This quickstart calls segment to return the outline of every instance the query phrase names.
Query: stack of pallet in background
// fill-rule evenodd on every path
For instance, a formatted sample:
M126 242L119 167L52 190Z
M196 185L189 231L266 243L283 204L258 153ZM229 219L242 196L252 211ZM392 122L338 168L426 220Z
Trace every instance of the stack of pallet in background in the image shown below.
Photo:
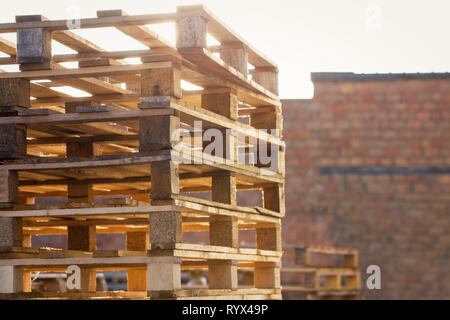
M98 18L80 19L79 28L113 27L149 47L149 49L108 52L70 30L71 25L65 20L49 21L41 16L16 16L16 23L0 24L0 33L17 32L17 45L1 38L0 50L10 56L0 59L1 64L19 64L20 72L0 73L0 298L141 298L162 299L218 298L235 299L280 299L281 219L284 215L284 143L279 135L257 129L282 129L281 104L278 96L277 67L201 6L178 7L177 13L128 16L122 10L98 11ZM70 265L81 267L80 289L60 293L31 292L31 272L65 272ZM96 292L96 272L106 270L127 270L128 292ZM96 250L96 233L126 233L126 250ZM31 248L31 235L68 234L67 250L51 248ZM208 288L198 289L181 286L181 270L207 270ZM175 22L177 29L176 48L165 41L144 25ZM254 206L239 206L236 200L236 191L259 190L262 194L261 204ZM208 143L202 143L201 135L208 135L207 128L226 136L224 146L207 153ZM250 288L239 287L237 273L239 268L253 268L255 284ZM256 248L239 248L238 230L255 230ZM187 232L209 231L209 245L183 242L183 234ZM77 97L55 90L60 85L88 91L89 97ZM74 50L74 54L52 55L52 39ZM64 197L56 206L50 207L40 200L50 197ZM257 152L265 144L270 151L270 163ZM198 86L198 90L182 90L182 80ZM207 33L219 41L221 45L207 46ZM124 58L141 58L142 64L127 64ZM78 62L77 68L65 68L62 62ZM240 159L253 157L255 163L243 163ZM191 193L204 193L207 197L194 197ZM102 204L98 202L100 196L107 197Z
M290 246L283 249L285 254L283 267L281 270L282 274L283 294L284 298L300 298L306 295L306 298L311 300L324 299L359 299L361 287L361 274L358 268L358 251L350 249L328 247L300 246Z

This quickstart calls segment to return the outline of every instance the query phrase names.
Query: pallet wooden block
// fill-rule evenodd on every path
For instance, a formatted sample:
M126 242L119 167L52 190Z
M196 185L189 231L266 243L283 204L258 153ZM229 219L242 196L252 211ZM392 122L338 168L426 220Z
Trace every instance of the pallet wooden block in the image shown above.
M0 51L10 56L0 59L1 64L19 64L21 72L1 72L0 80L0 299L88 299L92 298L157 299L280 299L281 219L285 214L284 197L284 142L281 134L282 124L276 65L228 27L203 6L178 7L177 13L130 16L121 10L97 11L97 18L81 19L80 28L100 28L113 27L147 46L149 50L128 50L109 52L68 30L66 20L49 20L42 16L17 16L15 22L0 24L0 33L17 32L17 45L0 38ZM31 292L31 272L66 272L68 265L78 265L81 270L81 288L71 292L49 293ZM106 270L127 270L127 292L96 292L96 272ZM68 250L31 248L31 235L66 234ZM96 250L96 235L102 233L126 233L126 250ZM148 24L174 22L177 27L177 39L175 47L144 26ZM189 287L181 282L181 271L194 269L207 271L208 285L204 288ZM259 205L242 206L237 203L236 192L258 189L263 198ZM256 230L255 248L240 248L238 230ZM209 232L209 241L202 244L183 242L185 232ZM254 273L253 287L242 287L238 282L239 268L251 268ZM222 136L224 145L212 150L205 132L210 129ZM76 97L51 89L66 86L87 91L91 97ZM53 55L52 40L74 49L76 53ZM42 204L43 199L54 196L65 197L64 201L52 206ZM268 165L259 151L262 144L267 144L267 156L274 160ZM182 89L182 79L201 88L188 91ZM131 57L141 58L142 64L127 64L123 59ZM220 42L220 46L208 46L208 33ZM66 69L60 62L78 62L78 68ZM94 199L98 196L109 196L100 204ZM239 117L249 117L248 125L239 121ZM249 63L256 67L249 75ZM254 162L240 161L254 157ZM277 133L259 129L276 129Z

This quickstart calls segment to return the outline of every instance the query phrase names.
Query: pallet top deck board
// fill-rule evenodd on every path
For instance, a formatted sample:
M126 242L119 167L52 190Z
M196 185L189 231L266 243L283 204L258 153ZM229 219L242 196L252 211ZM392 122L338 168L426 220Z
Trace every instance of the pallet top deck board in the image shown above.
M149 14L126 16L96 17L98 18L83 18L79 20L79 29L100 28L113 27L117 26L138 25L158 24L174 22L176 19L176 13L160 13L158 14ZM68 20L65 19L58 20L36 21L26 22L4 23L0 24L0 33L8 33L15 32L19 29L38 28L43 28L55 31L68 30L73 29L73 26L68 24Z
M299 250L303 250L307 252L315 253L320 254L341 255L358 254L358 250L349 248L345 248L326 246L286 246L285 245L284 250L289 251L294 250L292 251Z
M214 215L233 216L240 219L244 219L249 222L257 222L270 223L276 225L280 223L276 216L276 213L270 214L270 212L260 213L256 208L228 205L210 201L203 201L199 199L191 197L184 197L180 196L181 199L176 199L173 205L161 206L157 206L109 207L81 208L65 209L47 209L25 210L4 210L0 211L0 216L5 217L17 217L30 218L43 217L54 218L68 216L74 217L97 216L103 216L102 219L107 219L109 215L118 215L127 217L129 219L139 217L136 215L147 214L154 212L166 212L172 210L178 210L188 213L196 213L204 215Z
M182 6L177 8L178 13L168 13L137 15L127 15L123 13L116 12L115 14L110 11L98 11L98 18L84 18L79 20L79 25L77 25L80 29L91 28L95 28L116 27L147 42L146 44L152 46L164 46L169 44L155 36L151 37L152 33L148 33L145 29L137 29L134 27L152 24L157 24L175 22L178 16L186 13L196 11L208 20L208 29L210 34L222 43L237 42L247 46L249 53L249 62L256 67L271 67L276 68L276 64L262 54L224 23L210 11L203 6ZM34 28L45 28L54 31L62 31L71 29L74 26L68 24L65 18L60 20L32 21L24 22L6 23L0 24L0 33L6 33L15 32L19 29Z
M116 28L125 34L135 39L145 45L151 48L162 47L169 47L174 49L170 43L166 40L162 38L156 33L149 29L145 26L139 25L122 25L120 26L116 26ZM101 10L97 12L97 17L119 17L117 16L125 17L129 15L122 10Z
M43 115L25 117L21 116L4 117L0 118L0 124L38 124L64 124L62 123L71 124L97 122L104 122L126 120L137 120L141 117L159 115L167 115L171 114L170 109L166 108L153 108L155 109L137 110L117 111L82 113L66 113Z
M0 73L0 79L17 79L42 80L50 79L51 80L55 80L77 78L84 78L104 75L104 76L117 74L136 73L143 70L164 68L168 68L173 65L169 62L155 62L153 63L147 63L136 65L122 65L106 66L92 67L77 69L58 69L42 70L30 71L14 72Z
M157 263L165 257L157 256L153 256L154 250L149 250L147 254L143 252L139 255L124 255L118 256L112 252L110 256L92 256L87 255L84 257L65 256L63 251L59 256L46 258L0 259L0 266L63 266L76 264L82 266L91 266L97 268L104 266L145 266L154 262ZM277 252L260 252L256 253L256 250L252 253L246 251L242 252L238 248L228 252L220 251L206 251L180 248L172 250L175 257L188 259L211 260L237 260L242 261L275 263L279 260L279 256Z

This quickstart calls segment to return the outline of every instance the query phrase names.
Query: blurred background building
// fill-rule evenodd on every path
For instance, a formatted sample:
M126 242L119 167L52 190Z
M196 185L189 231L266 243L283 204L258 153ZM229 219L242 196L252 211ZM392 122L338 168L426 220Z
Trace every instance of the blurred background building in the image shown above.
M431 74L364 74L342 73L313 73L311 77L314 84L314 98L309 100L283 100L284 132L286 143L286 217L283 223L283 244L331 245L358 248L364 289L367 266L374 264L381 267L382 290L363 290L363 297L370 299L435 299L450 298L450 73Z

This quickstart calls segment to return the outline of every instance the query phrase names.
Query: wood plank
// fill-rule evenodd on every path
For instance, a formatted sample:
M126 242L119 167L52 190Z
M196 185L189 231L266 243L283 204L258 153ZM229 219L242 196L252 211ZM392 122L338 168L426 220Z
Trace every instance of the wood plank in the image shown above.
M59 83L71 86L75 88L83 90L87 92L96 94L115 93L113 92L127 93L127 91L114 86L105 82L93 78L91 79L76 79L60 80ZM77 48L81 50L93 51L102 49L71 32L67 31L59 32L53 37L72 48ZM62 97L68 97L68 95L49 89L47 89L45 97L49 97L53 96ZM31 86L32 92L39 95L42 94L43 89L32 84ZM67 69L57 64L52 64L52 67L61 70L67 70ZM9 50L16 52L15 44L10 43Z
M170 296L184 298L190 297L191 299L196 297L206 299L217 296L226 298L219 298L224 300L231 299L228 297L233 297L235 299L246 299L247 296L250 300L253 295L271 295L280 293L280 289L265 289L245 288L241 288L232 290L228 289L196 289L183 289L172 292L152 292L150 296L154 298L159 297L166 297L166 298Z
M281 253L277 251L269 250L264 250L248 248L242 248L222 246L212 245L206 245L186 243L177 243L175 248L180 250L197 251L206 252L229 253L234 253L244 255L260 255L274 257L281 257Z
M13 43L3 38L0 38L0 52L6 53L7 54L11 56L15 56L16 54L16 45Z
M100 53L105 51L102 48L98 46L78 35L70 31L59 31L53 33L53 39L63 44L80 53ZM113 76L114 80L119 81L124 81L128 84L134 87L139 88L140 81L138 75L122 75L118 74ZM121 65L125 64L124 62L112 59L106 59L110 64L117 65ZM87 61L85 60L89 58L82 58L78 61L80 67L82 67L81 63ZM95 57L94 60L99 58Z
M190 62L182 61L182 79L204 88L230 87L237 90L237 94L239 101L241 101L257 107L270 105L281 106L279 99L266 96L265 94L259 93L251 89L248 89L232 81L228 80L213 72L201 68ZM221 68L220 63L218 66L216 60L212 66L216 68ZM233 77L233 73L229 73L228 76ZM241 80L237 80L238 83Z
M120 104L127 102L136 103L136 106L139 101L139 94L135 93L108 93L104 94L93 94L90 98L95 101L106 103L112 103L112 102ZM36 99L31 101L31 105L34 107L40 107L60 105L67 102L72 102L81 101L86 99L86 97L75 97L69 96L65 97L55 96L44 97Z
M172 197L176 200L179 200L182 205L183 201L195 203L209 207L212 207L234 211L243 212L254 214L260 214L260 213L257 208L255 208L240 206L226 204L212 201L197 198L181 195L177 195ZM272 215L276 217L279 217L276 212L271 212L269 211L264 213L266 215ZM207 208L203 209L207 210Z
M76 54L57 54L52 57L55 62L66 62L77 61L81 59L94 58L106 58L115 59L136 58L148 56L155 56L173 54L173 55L181 57L177 52L170 48L160 47L155 48L139 50L123 50L105 51L101 50L97 51L94 50L90 51L82 51Z
M145 26L129 25L120 25L115 27L125 34L137 40L150 48L163 47L168 47L172 48L172 45L167 41L162 38L157 34L149 29ZM97 17L126 17L129 15L122 10L102 10L97 12Z
M111 142L126 141L131 141L138 140L139 136L135 134L111 134L107 135L100 135L80 137L55 137L35 138L28 141L28 146L33 145L58 144L70 142L103 142L107 141Z
M147 291L106 291L104 292L37 292L17 293L13 294L0 294L0 299L25 300L52 300L54 299L59 300L64 299L77 300L96 299L94 300L125 299L143 299L147 298Z
M160 115L169 115L173 112L166 108L154 109L121 111L113 111L98 113L84 113L62 114L56 114L35 116L21 117L17 116L5 117L0 118L0 124L33 124L56 123L78 123L97 122L131 120L139 119L140 117Z
M62 98L71 97L70 95L57 91L39 84L34 83L30 83L30 95L35 98L40 99L38 98L58 97Z
M257 83L251 80L225 63L224 61L210 53L205 48L180 48L179 51L185 58L193 62L206 71L209 71L222 77L226 80L230 81L257 93L262 94L272 99L276 100L279 98L274 94Z
M78 35L70 31L57 31L53 33L53 40L54 40L80 53L91 52L100 52L104 51L102 48Z
M253 254L229 253L218 252L204 251L182 250L176 249L172 252L174 256L182 258L195 259L220 260L236 260L245 261L268 262L278 262L280 257L268 256L260 254L251 255ZM160 252L156 253L160 255ZM149 253L151 255L153 254ZM0 263L1 266L1 260Z
M167 23L175 21L176 14L172 13L162 13L158 14L139 15L120 17L85 18L81 19L79 25L81 29L92 28L100 28L120 26L131 25L141 25ZM41 21L10 23L0 24L0 33L7 33L14 32L18 29L29 28L46 28L54 31L59 30L69 30L70 28L65 18L61 20Z
M0 211L0 217L53 217L74 216L72 217L81 216L90 216L115 215L113 214L125 215L146 214L156 212L165 212L176 209L173 206L149 206L145 207L115 207L93 208L64 209L31 210L4 211Z
M62 69L38 70L34 71L8 72L0 73L0 79L10 79L23 78L31 80L47 79L54 80L60 80L57 82L61 82L61 79L80 78L113 75L119 73L125 74L128 73L136 73L143 70L151 69L168 68L172 66L171 62L156 62L152 63L147 63L136 65L123 65L105 66L75 69Z

